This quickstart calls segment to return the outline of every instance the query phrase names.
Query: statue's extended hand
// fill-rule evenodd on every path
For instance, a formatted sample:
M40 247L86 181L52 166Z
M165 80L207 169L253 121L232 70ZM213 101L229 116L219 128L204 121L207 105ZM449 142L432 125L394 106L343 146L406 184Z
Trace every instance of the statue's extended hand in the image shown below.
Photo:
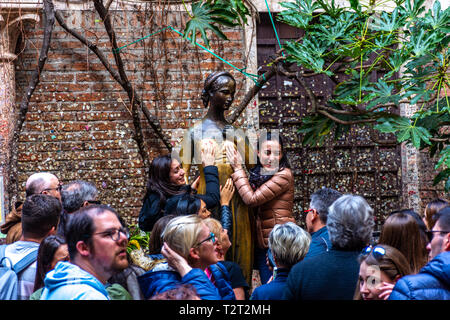
M220 200L221 206L224 205L229 205L230 201L232 198L234 194L235 189L232 178L229 178L224 185L220 187Z
M225 144L227 158L230 163L231 167L235 170L242 169L242 163L243 161L241 156L234 145L234 144L227 142Z

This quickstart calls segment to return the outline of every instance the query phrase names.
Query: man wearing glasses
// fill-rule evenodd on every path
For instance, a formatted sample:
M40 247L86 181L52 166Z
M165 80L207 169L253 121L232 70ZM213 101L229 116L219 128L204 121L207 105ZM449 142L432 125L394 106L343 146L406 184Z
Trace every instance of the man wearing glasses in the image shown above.
M339 191L324 187L314 192L311 196L309 209L304 211L305 213L305 219L307 230L311 235L312 239L308 252L304 259L311 258L329 250L331 248L331 244L326 226L329 207L342 195Z
M48 172L41 172L30 175L26 182L26 197L36 194L44 194L52 196L56 198L61 202L61 186L58 178L54 175ZM1 227L1 232L7 235L6 239L6 243L9 244L19 240L22 234L22 225L21 221L22 211L22 206L23 202L17 201L13 209L6 217L5 222Z
M61 201L61 189L62 185L60 183L58 178L54 175L48 172L40 172L34 174L29 177L26 183L26 197L27 197L33 194L46 194L54 197Z
M445 207L433 216L436 222L432 230L428 231L428 237L430 241L427 247L429 254L429 263L422 268L418 274L406 276L400 279L396 284L388 300L450 300L450 211L450 207Z
M58 234L64 237L65 235L65 227L71 214L83 207L94 204L101 204L101 202L97 200L98 192L97 188L92 184L86 181L80 180L76 180L63 185L61 190L62 208L63 208L60 221L58 228Z
M120 223L117 212L109 206L103 205L92 205L83 208L70 218L66 230L66 237L70 259L70 262L59 262L54 269L48 273L44 281L45 286L40 300L109 300L110 298L104 286L110 277L128 267L127 253L126 251L129 233Z

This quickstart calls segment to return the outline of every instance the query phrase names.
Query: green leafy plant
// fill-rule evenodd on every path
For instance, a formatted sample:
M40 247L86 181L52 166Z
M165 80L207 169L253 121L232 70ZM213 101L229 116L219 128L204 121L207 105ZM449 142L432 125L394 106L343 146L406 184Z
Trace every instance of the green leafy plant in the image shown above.
M127 253L129 253L134 250L138 250L141 249L145 252L147 250L149 242L150 234L149 232L144 232L135 224L129 226L129 228L130 236L128 240Z
M352 126L359 125L395 135L398 143L409 143L420 149L427 149L431 156L438 156L436 169L440 171L434 180L436 184L444 181L446 190L450 192L450 151L448 144L450 137L448 132L450 108L449 94L450 86L450 61L449 54L450 8L442 9L440 1L435 1L429 9L425 7L425 0L364 1L352 0L346 5L334 0L295 0L287 2L279 1L283 9L276 17L279 21L303 30L303 36L284 43L282 53L267 65L282 64L276 72L295 80L305 89L312 106L310 114L303 118L299 131L303 136L303 145L321 145L330 134L337 139ZM205 29L211 29L221 38L226 39L216 28L241 24L248 13L248 1L241 0L225 1L203 0L193 4L194 15L187 29L191 34L199 33L207 44ZM332 94L319 100L315 95L307 77L321 75L328 78L334 85ZM409 105L416 110L410 117L400 116L400 109L403 104ZM300 71L292 71L291 65L301 66ZM204 23L192 23L196 18Z
M434 180L435 184L445 180L445 190L450 191L450 150L447 145L449 138L448 131L450 107L448 96L449 84L449 51L450 9L443 10L439 1L434 2L433 7L426 12L423 0L397 0L394 7L389 8L377 7L376 0L367 6L357 0L352 0L349 7L337 7L334 1L310 0L297 0L291 3L280 3L285 9L279 15L278 20L304 30L304 37L287 42L283 49L287 56L286 60L302 67L305 73L322 74L329 77L336 85L331 96L321 103L315 102L315 110L303 120L299 132L304 133L303 144L318 145L324 143L324 135L334 133L336 139L351 126L364 124L381 132L395 134L398 143L410 143L419 149L429 148L430 154L440 156L435 169L441 170ZM400 103L415 105L417 110L411 117L399 117ZM344 74L348 77L338 78L338 74ZM297 72L296 77L303 76ZM309 95L314 100L316 96Z
M232 27L239 25L243 25L247 23L247 15L249 15L249 9L244 1L240 0L209 0L205 1L196 1L191 4L192 12L187 10L190 18L186 25L184 35L185 38L189 38L194 43L199 33L206 47L210 48L209 39L207 34L207 30L211 30L215 35L224 40L228 39L219 26Z

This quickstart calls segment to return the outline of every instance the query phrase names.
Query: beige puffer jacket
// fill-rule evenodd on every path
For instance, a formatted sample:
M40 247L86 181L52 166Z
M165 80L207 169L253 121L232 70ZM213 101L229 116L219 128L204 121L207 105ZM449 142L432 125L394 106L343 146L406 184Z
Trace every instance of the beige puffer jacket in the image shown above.
M287 222L295 222L293 215L294 185L294 178L291 169L286 168L274 174L267 182L254 191L250 185L245 171L241 169L234 172L232 176L236 189L239 193L244 203L251 207L258 207L256 219L256 228L257 246L260 248L268 248L268 240L270 232L276 224L283 224Z

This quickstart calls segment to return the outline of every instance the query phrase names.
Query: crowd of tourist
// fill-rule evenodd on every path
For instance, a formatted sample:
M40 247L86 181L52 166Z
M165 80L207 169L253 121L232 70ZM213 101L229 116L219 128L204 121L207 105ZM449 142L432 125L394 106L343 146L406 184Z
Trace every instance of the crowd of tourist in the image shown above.
M98 190L89 182L76 180L63 185L54 174L44 172L32 174L26 181L26 201L15 206L0 230L6 235L6 244L0 246L0 299L35 300L140 300L185 299L218 300L397 300L450 300L450 206L445 199L437 199L429 203L422 215L410 209L388 213L378 238L374 236L374 212L366 200L359 195L346 194L324 187L311 194L309 208L304 211L306 230L300 227L293 216L293 175L280 138L267 135L258 146L258 162L254 168L244 170L240 153L230 144L225 149L233 171L223 186L219 185L218 168L214 165L215 149L213 144L206 145L201 155L205 185L204 194L197 193L199 178L189 185L180 159L167 155L157 157L152 161L147 189L139 216L139 228L150 233L149 247L143 249L145 265L131 258L128 249L129 232L127 226L115 209L100 202ZM253 250L239 252L250 256L241 261L251 260L260 277L261 285L254 287L231 251L237 222L230 207L236 193L250 209L253 228L248 230L254 242Z
M234 100L236 81L229 72L214 72L206 78L202 95L204 106L208 109L204 118L187 131L178 154L162 155L153 159L149 169L149 178L138 220L139 229L150 234L148 247L129 251L129 228L114 208L100 202L101 195L92 183L78 180L63 184L52 173L40 172L31 175L26 182L26 197L22 204L17 202L1 228L7 244L0 245L0 300L163 300L167 299L220 300L423 300L450 300L450 205L444 198L429 202L422 214L409 209L381 213L385 218L379 238L374 231L374 210L362 196L355 194L344 194L326 187L311 192L309 207L303 213L294 212L294 177L280 133L261 131L254 148L242 131L226 121L224 114ZM199 176L187 184L191 163L198 164ZM302 214L307 230L302 229L294 217ZM253 270L260 276L260 286L252 281Z

